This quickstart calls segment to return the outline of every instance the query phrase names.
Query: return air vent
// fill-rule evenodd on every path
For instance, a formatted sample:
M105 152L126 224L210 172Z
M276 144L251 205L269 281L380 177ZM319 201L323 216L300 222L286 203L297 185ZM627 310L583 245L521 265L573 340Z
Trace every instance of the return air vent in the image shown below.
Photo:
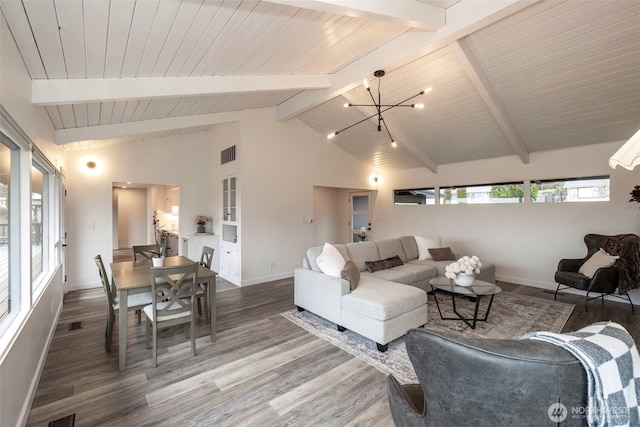
M235 145L221 151L221 165L234 161L236 158L236 147Z

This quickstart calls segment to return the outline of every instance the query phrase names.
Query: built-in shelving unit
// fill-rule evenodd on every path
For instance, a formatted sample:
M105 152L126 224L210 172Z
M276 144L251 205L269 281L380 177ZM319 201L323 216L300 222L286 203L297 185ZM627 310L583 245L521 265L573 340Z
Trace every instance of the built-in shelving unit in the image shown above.
M240 261L240 242L239 237L240 223L239 206L238 202L239 198L239 182L238 177L233 176L222 179L222 229L220 245L220 266L219 275L223 278L237 285L240 285L241 274Z

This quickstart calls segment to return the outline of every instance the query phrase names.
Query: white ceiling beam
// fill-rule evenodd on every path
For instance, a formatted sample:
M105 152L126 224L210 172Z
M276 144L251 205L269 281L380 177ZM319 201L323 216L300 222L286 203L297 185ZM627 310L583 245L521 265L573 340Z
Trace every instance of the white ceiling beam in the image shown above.
M32 103L39 106L138 99L142 99L239 93L273 91L316 89L331 87L332 77L326 74L309 74L307 75L267 75L243 76L174 77L81 79L37 79L32 81Z
M481 97L514 150L524 164L529 164L529 152L503 106L500 100L470 48L466 40L460 39L451 44L451 48L456 57L478 91Z
M435 31L445 26L445 9L413 0L379 0L375 1L349 0L324 0L320 1L312 0L269 0L270 2L285 5L359 18L378 21L389 22L413 28L418 28L430 31Z
M65 129L56 130L56 143L60 145L79 141L115 138L133 135L166 131L225 123L239 120L239 112L225 112L191 116L174 117L168 118L104 125Z
M360 85L363 78L370 76L376 69L383 69L388 72L400 66L437 50L486 26L532 5L541 0L489 0L483 1L465 0L459 2L446 10L447 26L436 32L427 32L412 30L395 39L342 69L333 75L333 84L327 88L303 92L278 105L276 111L277 119L282 121L287 120Z

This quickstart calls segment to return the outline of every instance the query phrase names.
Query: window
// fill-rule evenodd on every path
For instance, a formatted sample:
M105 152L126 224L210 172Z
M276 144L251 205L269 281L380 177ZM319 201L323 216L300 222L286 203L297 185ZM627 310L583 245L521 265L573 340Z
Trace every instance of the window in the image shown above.
M609 189L610 181L609 176L596 176L598 177L575 178L571 178L551 180L545 180L531 181L532 191L532 201L539 203L575 202L596 201L609 201ZM537 186L536 196L534 199L533 190L533 185Z
M32 278L36 278L43 270L42 265L42 250L43 202L43 189L44 173L33 164L31 171L31 244L32 268Z
M9 212L9 188L11 173L11 150L6 146L0 143L0 320L6 317L11 310L12 294L9 279L9 223L10 219Z
M487 184L459 187L446 187L440 188L440 204L486 204L509 203L522 203L524 198L524 184L520 182Z
M435 188L416 188L414 189L404 189L394 190L394 205L435 205Z

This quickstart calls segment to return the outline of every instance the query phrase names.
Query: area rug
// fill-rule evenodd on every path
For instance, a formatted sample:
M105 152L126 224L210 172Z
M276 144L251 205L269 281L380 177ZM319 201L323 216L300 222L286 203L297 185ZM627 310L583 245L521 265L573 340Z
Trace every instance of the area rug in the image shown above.
M575 305L511 293L503 292L495 296L487 322L477 322L476 329L472 329L462 321L455 320L441 320L433 298L429 296L428 306L429 316L425 329L453 336L492 338L517 338L528 332L537 331L561 332ZM386 374L393 374L402 384L417 383L417 378L407 355L403 337L390 342L387 351L383 353L379 352L372 341L348 330L344 332L337 331L336 325L308 311L300 312L294 309L280 314L313 334L346 351ZM465 298L456 298L457 311L466 316L473 313L474 303ZM451 298L443 294L437 294L444 317L453 316ZM484 313L489 298L481 300L480 313Z

